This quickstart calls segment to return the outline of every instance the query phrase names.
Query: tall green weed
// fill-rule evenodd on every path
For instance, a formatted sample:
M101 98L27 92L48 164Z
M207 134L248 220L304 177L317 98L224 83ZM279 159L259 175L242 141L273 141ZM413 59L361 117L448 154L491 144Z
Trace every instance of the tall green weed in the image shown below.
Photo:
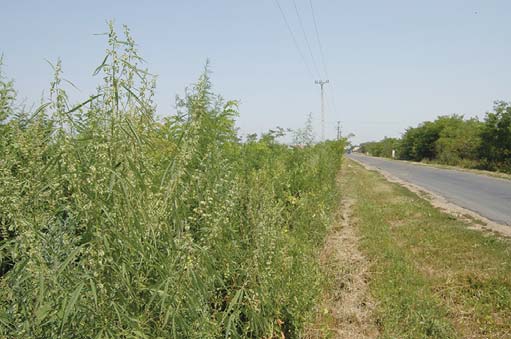
M0 153L0 336L10 338L255 338L280 336L299 337L305 325L312 317L321 286L321 276L317 264L317 255L336 203L335 176L341 160L343 142L328 142L303 148L294 148L279 144L272 133L244 143L240 142L234 125L238 107L236 101L226 101L213 93L207 69L177 102L178 114L159 122L155 117L154 77L146 70L128 28L119 39L111 23L107 34L108 48L104 60L94 73L103 79L96 93L78 105L69 104L60 61L54 65L55 77L51 83L48 100L32 113L14 112L13 103L2 97ZM12 96L12 86L2 80L2 86Z

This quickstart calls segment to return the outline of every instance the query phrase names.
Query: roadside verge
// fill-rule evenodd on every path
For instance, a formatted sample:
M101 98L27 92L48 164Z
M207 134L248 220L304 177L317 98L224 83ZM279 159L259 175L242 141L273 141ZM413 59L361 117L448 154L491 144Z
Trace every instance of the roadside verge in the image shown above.
M472 229L474 221L469 218L465 220L454 217L435 207L421 196L398 184L389 182L377 172L370 171L348 159L344 165L347 171L343 174L347 179L342 193L351 199L351 219L358 237L358 247L365 259L367 283L370 296L375 306L372 316L381 337L388 338L511 338L511 239Z
M350 177L347 171L352 165L343 164L342 168L337 178L337 184L342 192L342 196L334 222L326 238L320 257L320 264L327 279L322 304L319 308L318 318L314 329L309 332L307 338L352 338L363 339L376 338L380 335L374 315L375 304L369 290L369 273L370 264L368 259L360 249L360 236L352 211L354 200L348 187Z

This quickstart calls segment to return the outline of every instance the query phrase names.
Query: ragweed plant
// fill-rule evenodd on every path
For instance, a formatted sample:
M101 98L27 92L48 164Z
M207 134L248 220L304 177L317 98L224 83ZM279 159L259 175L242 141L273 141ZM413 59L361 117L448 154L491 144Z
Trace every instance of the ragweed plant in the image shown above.
M0 84L1 119L0 157L0 336L11 338L255 338L280 336L299 337L314 311L321 285L321 275L317 266L317 255L336 203L335 176L341 159L342 142L330 142L295 149L276 143L277 130L242 144L235 128L238 104L214 94L207 67L196 83L177 99L177 114L162 121L156 119L153 98L156 78L145 69L129 30L125 27L120 38L111 23L106 34L108 46L105 57L93 74L103 79L95 94L76 105L69 104L62 75L62 64L57 62L48 100L31 114L16 114L12 100L7 99L12 87L7 81Z

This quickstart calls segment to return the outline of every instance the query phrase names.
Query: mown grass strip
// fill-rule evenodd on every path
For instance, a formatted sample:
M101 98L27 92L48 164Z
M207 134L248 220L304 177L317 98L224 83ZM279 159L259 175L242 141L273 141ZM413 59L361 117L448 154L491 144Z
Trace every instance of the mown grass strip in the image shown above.
M344 190L355 199L354 212L362 238L361 245L372 261L372 277L370 285L372 293L378 303L378 323L383 337L434 338L469 337L502 338L511 336L511 245L509 240L470 229L467 224L434 208L426 201L397 184L391 184L378 174L364 169L350 161L348 173L353 179L348 181Z

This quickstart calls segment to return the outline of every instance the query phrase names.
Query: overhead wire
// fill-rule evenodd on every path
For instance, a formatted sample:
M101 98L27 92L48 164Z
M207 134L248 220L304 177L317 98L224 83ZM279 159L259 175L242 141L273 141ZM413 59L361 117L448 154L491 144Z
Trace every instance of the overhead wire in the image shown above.
M318 43L320 53L321 61L326 78L330 79L328 70L325 56L324 55L323 46L321 42L318 25L317 22L313 4L311 0L309 0L309 1L314 28L316 36L316 39ZM332 102L333 109L335 114L337 110L335 99L335 95L329 96L327 93L327 97L328 99L329 97ZM331 87L333 92L335 92L335 90L333 82L332 83L331 81L330 86Z
M315 76L303 52L292 28L279 1L280 0L273 0L278 8L289 33L291 36L294 45L302 61L305 66L310 77L315 80ZM296 0L292 0L295 11L309 54L311 58L313 67L316 74L321 80L322 77L321 72L315 57L308 37L297 5ZM318 26L312 2L312 0L309 0L310 7L313 21L315 34L320 53L320 61L323 67L323 72L326 78L329 79L329 74L324 54L323 47L320 37ZM335 95L330 95L328 91L324 93L326 98L325 102L326 106L331 109L335 116L337 111L335 99ZM330 86L334 91L334 86L330 82Z
M296 3L296 0L293 0L293 3L294 7L302 33L311 58L313 66L319 78L321 78L321 74L317 65L308 37L306 33L300 13L298 7Z
M274 0L275 3L279 9L279 10L287 28L292 38L294 45L300 56L303 62L306 67L308 72L312 79L313 77L314 79L314 75L300 47L294 33L281 6L279 2L279 0Z
M325 75L328 77L328 72L325 60L322 43L320 38L319 31L312 1L313 0L309 0L310 7L313 20L314 30L315 28L316 40L317 40L320 52L320 55Z

